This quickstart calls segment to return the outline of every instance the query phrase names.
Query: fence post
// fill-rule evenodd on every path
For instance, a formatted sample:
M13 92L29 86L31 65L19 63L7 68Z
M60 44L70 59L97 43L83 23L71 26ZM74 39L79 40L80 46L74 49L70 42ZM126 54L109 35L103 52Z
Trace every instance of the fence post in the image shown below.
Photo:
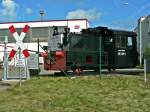
M40 72L39 74L40 70L39 59L40 51L40 47L39 49L40 45L40 42L38 37L38 78L40 78Z
M100 57L99 55L100 60L99 65L100 79L102 79L101 68L101 56L102 50L101 46L102 48L101 42L101 38L103 37L99 37L99 53Z
M8 61L7 50L8 36L5 36L4 43L4 71L3 80L7 80L8 70Z
M144 81L146 84L147 80L147 62L145 57L144 59Z

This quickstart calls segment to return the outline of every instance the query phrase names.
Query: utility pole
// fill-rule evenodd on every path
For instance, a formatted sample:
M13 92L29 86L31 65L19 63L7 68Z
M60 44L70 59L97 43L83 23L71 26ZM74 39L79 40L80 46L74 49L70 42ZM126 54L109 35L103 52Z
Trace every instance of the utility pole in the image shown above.
M40 41L39 36L37 41L38 47L38 76L40 79L39 75L40 69L39 61L39 57L40 53L39 54L40 50L39 49ZM41 20L42 22L45 14L45 11L44 10L40 10L40 12L39 12L41 16Z
M142 22L140 18L140 33L139 31L140 35L140 65L142 65Z

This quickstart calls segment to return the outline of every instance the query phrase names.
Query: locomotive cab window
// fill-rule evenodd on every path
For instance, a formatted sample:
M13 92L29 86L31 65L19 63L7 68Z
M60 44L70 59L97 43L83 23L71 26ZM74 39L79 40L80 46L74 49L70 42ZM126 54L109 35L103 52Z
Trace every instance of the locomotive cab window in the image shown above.
M116 45L116 48L126 48L126 37L124 36L116 36L116 43L115 41Z
M105 41L107 45L114 43L113 42L113 38L112 37L109 37L105 38Z
M133 45L132 37L128 37L127 47L128 45L128 47L132 47Z

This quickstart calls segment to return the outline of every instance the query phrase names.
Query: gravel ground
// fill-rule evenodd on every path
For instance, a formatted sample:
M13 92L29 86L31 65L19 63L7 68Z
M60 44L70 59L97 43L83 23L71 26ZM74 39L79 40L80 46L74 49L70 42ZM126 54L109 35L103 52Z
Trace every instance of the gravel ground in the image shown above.
M0 90L6 90L10 88L12 88L10 87L14 84L12 82L2 81L3 71L3 69L0 69L0 81L1 79L0 84Z
M10 84L6 82L0 82L0 90L6 90L10 88L11 88L11 84Z

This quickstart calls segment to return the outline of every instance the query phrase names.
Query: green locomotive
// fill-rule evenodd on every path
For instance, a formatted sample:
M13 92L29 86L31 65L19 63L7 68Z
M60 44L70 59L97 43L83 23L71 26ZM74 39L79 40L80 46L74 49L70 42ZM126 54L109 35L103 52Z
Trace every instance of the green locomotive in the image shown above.
M136 32L117 30L109 29L106 27L97 27L95 28L90 28L82 30L82 32L77 34L75 33L68 33L67 29L66 31L65 31L62 44L59 43L61 50L51 51L49 53L51 56L51 58L47 57L45 57L44 62L44 68L48 70L58 70L60 69L65 71L78 69L83 70L87 69L94 70L99 70L99 67L105 68L109 70L119 68L132 68L136 66L138 62L138 55L136 45Z

